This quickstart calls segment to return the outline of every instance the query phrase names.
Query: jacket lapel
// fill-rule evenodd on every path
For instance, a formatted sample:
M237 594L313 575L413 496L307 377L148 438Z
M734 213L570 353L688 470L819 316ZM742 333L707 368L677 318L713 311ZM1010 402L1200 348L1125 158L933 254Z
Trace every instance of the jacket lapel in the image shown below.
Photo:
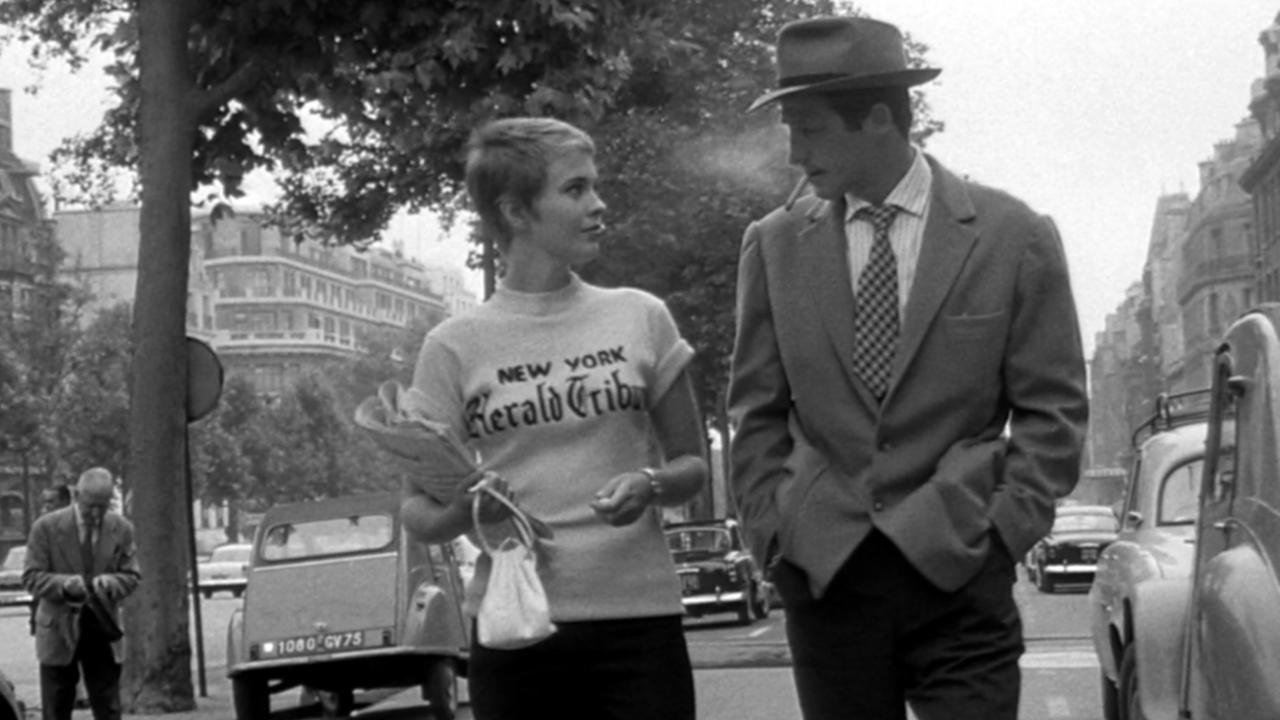
M933 177L932 200L923 236L915 275L908 300L898 348L895 354L888 392L891 396L919 348L925 334L935 318L961 270L978 236L971 225L975 212L962 181L929 157Z
M795 280L800 292L807 297L820 317L832 344L838 362L863 402L875 412L880 405L853 369L855 300L849 273L847 253L847 240L844 227L845 202L841 200L818 202L808 215L809 225L799 233L797 244L800 255L799 275Z

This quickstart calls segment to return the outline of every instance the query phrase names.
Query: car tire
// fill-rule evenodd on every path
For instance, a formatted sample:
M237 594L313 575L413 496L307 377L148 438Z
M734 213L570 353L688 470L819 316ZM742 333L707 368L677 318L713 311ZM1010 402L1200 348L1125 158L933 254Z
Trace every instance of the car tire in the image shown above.
M1036 571L1036 585L1038 590L1043 593L1050 594L1055 593L1055 585L1054 581L1042 567Z
M214 592L210 590L206 590L202 592L204 599L211 599L213 596Z
M754 619L752 609L754 602L753 597L754 595L753 584L749 584L742 589L743 598L737 609L738 617L738 624L745 626L752 624Z
M231 688L234 712L236 720L267 720L270 714L270 700L266 681L249 676L241 675L231 679Z
M1108 678L1105 672L1100 670L1100 678L1101 696L1103 715L1104 720L1121 720L1119 713L1118 689L1115 683Z
M427 679L422 686L422 698L430 704L432 716L435 720L455 720L458 708L458 684L456 662L451 658L440 658L430 664L427 673Z
M751 597L753 598L752 609L755 618L762 620L767 619L772 609L770 591L766 583L753 583Z
M1139 678L1135 645L1131 643L1126 646L1121 664L1117 699L1121 709L1120 717L1124 720L1146 720L1146 716L1141 707Z
M335 718L348 717L354 709L354 690L349 688L334 690L318 690L317 695L321 709L321 713L323 717Z
M241 598L244 592L244 588L233 589L232 593L234 598Z

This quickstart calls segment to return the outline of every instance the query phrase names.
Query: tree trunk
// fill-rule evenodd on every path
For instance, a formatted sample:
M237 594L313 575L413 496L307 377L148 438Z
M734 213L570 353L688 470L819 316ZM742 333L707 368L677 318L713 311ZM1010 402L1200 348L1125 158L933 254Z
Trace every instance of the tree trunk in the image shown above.
M192 683L187 584L187 543L174 540L189 537L184 488L184 444L186 440L186 305L190 243L190 191L193 135L192 87L186 49L188 27L187 0L139 0L138 11L140 81L139 158L142 201L134 325L128 477L133 493L133 516L143 581L127 606L127 650L121 696L126 714L148 714L185 711L195 707Z

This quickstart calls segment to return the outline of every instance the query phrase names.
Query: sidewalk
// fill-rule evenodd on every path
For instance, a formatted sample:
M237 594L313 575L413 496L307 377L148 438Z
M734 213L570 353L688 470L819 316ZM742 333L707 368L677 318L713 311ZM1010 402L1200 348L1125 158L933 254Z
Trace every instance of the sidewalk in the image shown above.
M691 641L689 645L691 660L696 673L734 668L777 668L790 666L790 656L785 642L701 642ZM193 684L197 685L196 708L189 711L156 715L143 715L125 714L126 720L232 720L234 716L230 686L223 667L219 665L206 670L207 697L198 696L198 681L193 674ZM32 707L39 700L39 687L24 683L16 688L20 699L27 703L27 720L39 720L38 708ZM92 720L91 712L86 709L75 711L74 720ZM319 714L302 712L291 714L296 717L311 717ZM280 718L283 714L276 712L273 716ZM297 699L296 690L290 697Z

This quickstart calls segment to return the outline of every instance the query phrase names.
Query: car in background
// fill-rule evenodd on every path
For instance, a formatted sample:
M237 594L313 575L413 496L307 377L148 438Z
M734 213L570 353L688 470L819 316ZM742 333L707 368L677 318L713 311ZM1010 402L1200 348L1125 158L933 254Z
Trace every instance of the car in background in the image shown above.
M12 682L0 670L0 720L25 720L25 707L17 698Z
M26 545L19 545L10 548L5 555L3 562L0 566L0 606L28 605L34 600L23 584L22 577L24 569L26 550Z
M215 592L229 592L236 598L241 597L247 584L247 575L252 555L252 545L247 543L221 545L215 548L207 559L198 562L199 589L205 598L211 598Z
M1124 641L1118 681L1117 716L1124 719L1187 718L1217 720L1244 718L1280 718L1280 547L1280 407L1280 342L1280 303L1266 303L1234 321L1211 357L1212 379L1203 468L1197 494L1193 559L1185 576L1141 582L1134 595L1131 633Z
M387 493L296 503L268 508L256 530L244 604L233 613L228 626L227 663L236 720L266 719L270 712L270 695L296 686L318 696L325 716L346 716L354 709L355 690L419 686L436 720L453 720L457 711L458 675L465 675L469 653L470 624L461 612L463 585L451 545L424 544L409 535L400 523L398 495Z
M1117 537L1117 519L1112 507L1096 505L1071 505L1063 504L1056 507L1054 522L1050 533L1036 543L1028 553L1026 564L1031 580L1042 593L1053 593L1060 585L1087 585L1093 581L1099 555Z
M749 625L756 619L765 619L771 610L773 592L770 584L764 577L760 568L744 544L739 524L735 519L728 518L670 523L665 528L666 539L681 582L682 601L686 614L694 618L713 613L735 612L740 624Z
M1091 636L1101 670L1101 688L1105 720L1120 720L1118 691L1122 662L1134 636L1137 592L1145 583L1186 579L1190 573L1194 555L1195 525L1198 514L1198 495L1203 466L1207 431L1209 389L1157 396L1153 415L1135 430L1132 439L1134 458L1124 498L1117 510L1121 523L1117 538L1101 553L1088 600Z

